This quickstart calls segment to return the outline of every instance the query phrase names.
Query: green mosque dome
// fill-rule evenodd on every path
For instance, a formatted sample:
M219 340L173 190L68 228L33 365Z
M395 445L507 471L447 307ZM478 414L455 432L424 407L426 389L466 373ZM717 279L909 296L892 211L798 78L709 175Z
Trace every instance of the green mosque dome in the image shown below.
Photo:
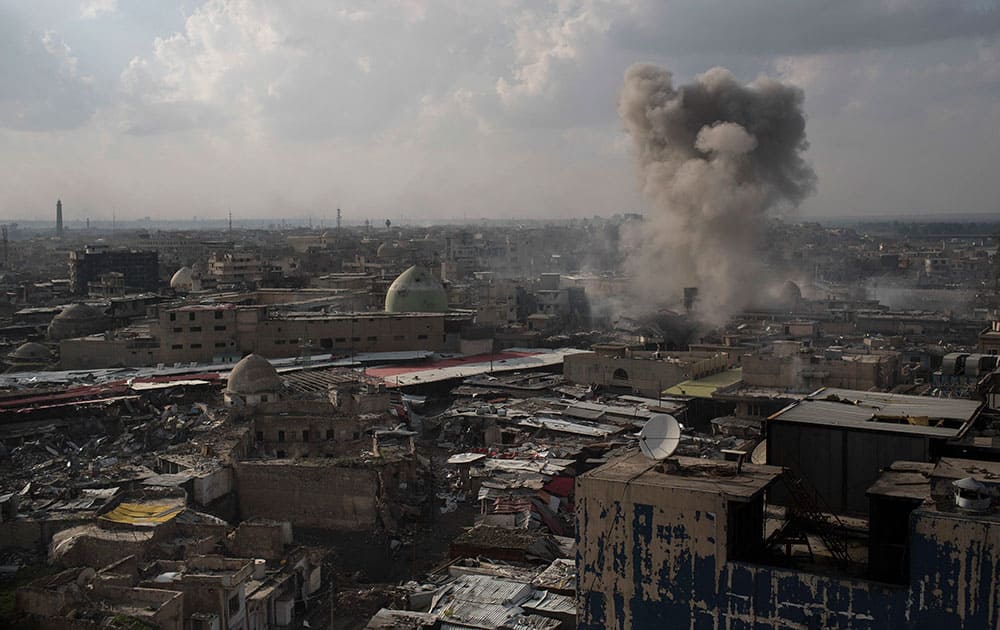
M419 312L448 312L447 294L441 282L430 273L426 268L418 266L412 266L397 277L387 291L385 302L385 311L392 313Z

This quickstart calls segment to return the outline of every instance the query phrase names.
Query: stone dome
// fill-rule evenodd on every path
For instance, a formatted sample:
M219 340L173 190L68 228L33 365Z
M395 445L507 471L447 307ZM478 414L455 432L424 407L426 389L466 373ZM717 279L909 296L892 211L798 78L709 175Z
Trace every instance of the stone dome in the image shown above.
M21 362L48 362L51 358L50 351L45 345L35 342L26 342L10 353L9 358Z
M446 292L441 282L430 273L426 268L414 265L400 274L390 286L387 292L385 302L385 311L392 313L419 312L448 312L448 301Z
M53 340L59 340L88 335L104 331L110 322L104 312L92 306L80 302L67 307L54 317L48 328L48 337Z
M191 267L185 266L177 270L173 275L170 281L170 288L176 291L193 291L195 278L194 270Z
M265 393L278 392L282 386L282 382L276 370L267 359L254 353L245 357L235 365L228 378L226 393L242 395L244 396Z
M84 321L98 319L103 319L105 316L102 311L90 305L83 303L75 303L62 310L59 314L55 316L54 320L67 321Z

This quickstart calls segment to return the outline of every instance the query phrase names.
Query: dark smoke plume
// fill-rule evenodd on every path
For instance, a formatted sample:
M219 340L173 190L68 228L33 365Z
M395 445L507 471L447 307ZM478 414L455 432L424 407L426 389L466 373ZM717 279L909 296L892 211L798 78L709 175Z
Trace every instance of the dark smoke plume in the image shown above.
M802 90L772 79L760 78L747 85L740 84L728 70L716 67L701 75L692 84L674 87L670 71L653 65L639 64L628 69L619 101L618 111L635 144L643 192L653 207L634 237L627 265L643 298L657 304L675 298L686 285L699 287L697 313L705 322L718 323L747 304L768 282L760 277L753 255L754 240L769 211L794 208L815 189L815 174L801 156L807 147Z

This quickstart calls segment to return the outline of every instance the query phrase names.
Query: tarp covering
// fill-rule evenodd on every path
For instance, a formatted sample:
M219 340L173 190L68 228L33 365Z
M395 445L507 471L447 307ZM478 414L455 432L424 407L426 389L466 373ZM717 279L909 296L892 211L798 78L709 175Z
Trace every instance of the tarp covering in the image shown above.
M696 398L712 398L712 394L719 389L733 385L742 379L742 368L733 368L698 379L684 381L663 391L664 396L688 396Z
M168 504L155 504L121 503L111 511L101 516L100 519L118 523L137 525L155 525L167 522L174 518L184 509L183 505L174 503Z

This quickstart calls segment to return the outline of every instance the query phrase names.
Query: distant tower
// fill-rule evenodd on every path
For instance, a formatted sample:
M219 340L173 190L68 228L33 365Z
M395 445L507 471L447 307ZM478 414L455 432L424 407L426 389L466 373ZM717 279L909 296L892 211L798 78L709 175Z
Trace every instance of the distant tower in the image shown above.
M63 237L63 221L62 204L61 200L57 200L56 209L56 235L59 239Z
M342 212L340 208L337 208L337 218L336 227L338 236L341 231L342 216Z

